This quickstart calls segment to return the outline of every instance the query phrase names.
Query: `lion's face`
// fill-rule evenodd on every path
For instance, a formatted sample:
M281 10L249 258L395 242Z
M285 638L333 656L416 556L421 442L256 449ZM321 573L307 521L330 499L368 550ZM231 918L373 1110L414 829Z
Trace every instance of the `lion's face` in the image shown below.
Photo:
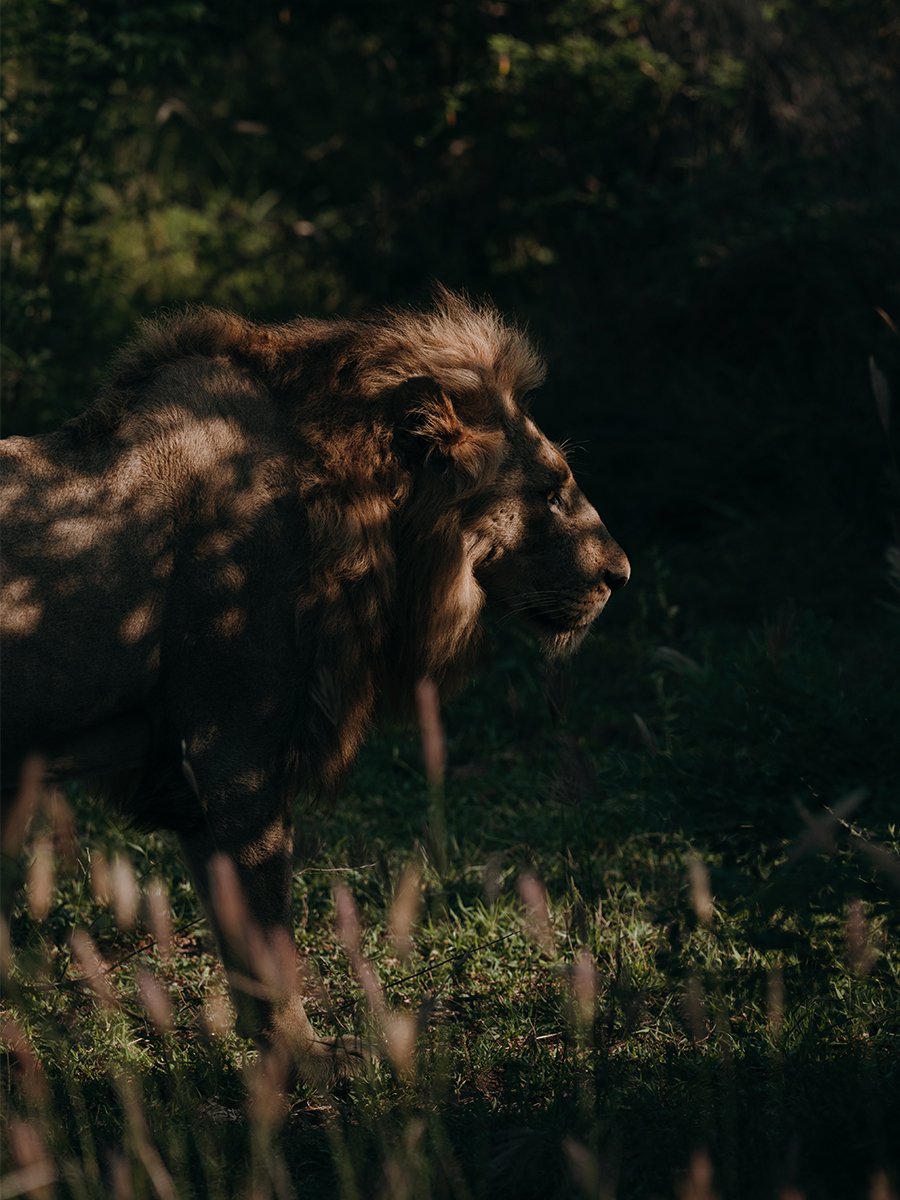
M599 516L578 487L563 455L527 417L508 434L510 450L492 488L474 505L466 529L475 577L490 601L525 618L539 634L546 652L556 655L575 650L613 592L629 581L629 560L605 528Z

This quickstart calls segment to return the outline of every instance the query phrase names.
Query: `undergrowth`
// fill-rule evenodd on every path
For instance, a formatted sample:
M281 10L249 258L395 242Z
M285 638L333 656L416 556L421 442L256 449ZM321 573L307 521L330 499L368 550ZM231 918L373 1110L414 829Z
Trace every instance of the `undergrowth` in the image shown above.
M428 785L417 733L384 729L366 749L348 792L334 808L297 807L296 921L313 1018L323 1032L357 1033L374 1048L363 1072L331 1093L298 1088L284 1101L252 1051L232 1033L224 979L175 846L165 835L140 839L82 793L42 798L23 854L5 870L25 875L12 913L4 1017L6 1138L2 1195L236 1197L712 1197L889 1197L896 1177L900 1122L900 996L896 947L900 877L896 796L899 714L896 613L881 605L852 629L791 605L751 629L693 632L658 580L623 599L576 662L547 671L525 636L500 623L482 682L444 711L448 764L443 786ZM374 967L381 997L361 985L361 962ZM346 922L360 922L358 951Z

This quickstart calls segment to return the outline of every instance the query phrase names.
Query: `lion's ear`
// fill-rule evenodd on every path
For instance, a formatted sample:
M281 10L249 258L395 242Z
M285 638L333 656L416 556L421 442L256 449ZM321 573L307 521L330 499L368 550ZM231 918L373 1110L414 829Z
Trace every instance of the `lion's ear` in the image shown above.
M396 445L409 464L437 461L443 465L448 476L454 480L457 488L465 489L498 469L503 456L504 436L500 429L474 428L463 421L457 413L452 402L435 379L427 376L409 378L397 388L395 395Z
M453 457L453 448L465 439L465 429L452 404L436 380L428 376L417 376L409 379L397 387L394 398L394 410L399 441L405 453L425 457L435 452L449 458Z

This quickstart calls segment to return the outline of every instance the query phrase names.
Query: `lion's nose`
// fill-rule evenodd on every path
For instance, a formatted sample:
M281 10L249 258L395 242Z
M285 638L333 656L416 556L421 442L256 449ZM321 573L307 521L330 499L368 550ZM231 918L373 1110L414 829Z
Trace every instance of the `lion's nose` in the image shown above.
M617 552L605 566L603 572L603 580L613 593L624 586L629 580L631 571L629 560L620 548L616 547Z

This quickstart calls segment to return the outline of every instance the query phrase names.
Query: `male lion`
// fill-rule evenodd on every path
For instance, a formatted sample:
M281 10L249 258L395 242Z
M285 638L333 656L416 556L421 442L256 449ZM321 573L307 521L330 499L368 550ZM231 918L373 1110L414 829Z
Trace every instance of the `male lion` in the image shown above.
M613 591L629 579L628 561L576 485L562 452L541 434L522 401L543 379L543 365L521 332L504 324L495 310L441 290L430 311L382 313L356 322L306 320L265 327L225 312L199 309L146 325L118 358L100 399L82 415L48 436L2 442L4 747L8 782L14 782L26 756L37 752L55 777L113 774L120 803L140 825L176 830L236 989L241 1030L261 1041L282 1038L310 1073L323 1053L297 994L277 998L259 982L260 965L211 901L210 864L233 861L251 920L270 946L285 945L291 925L292 800L299 789L331 794L351 763L380 703L408 710L417 681L429 676L443 690L457 685L471 669L486 598L528 619L550 655L574 649Z

